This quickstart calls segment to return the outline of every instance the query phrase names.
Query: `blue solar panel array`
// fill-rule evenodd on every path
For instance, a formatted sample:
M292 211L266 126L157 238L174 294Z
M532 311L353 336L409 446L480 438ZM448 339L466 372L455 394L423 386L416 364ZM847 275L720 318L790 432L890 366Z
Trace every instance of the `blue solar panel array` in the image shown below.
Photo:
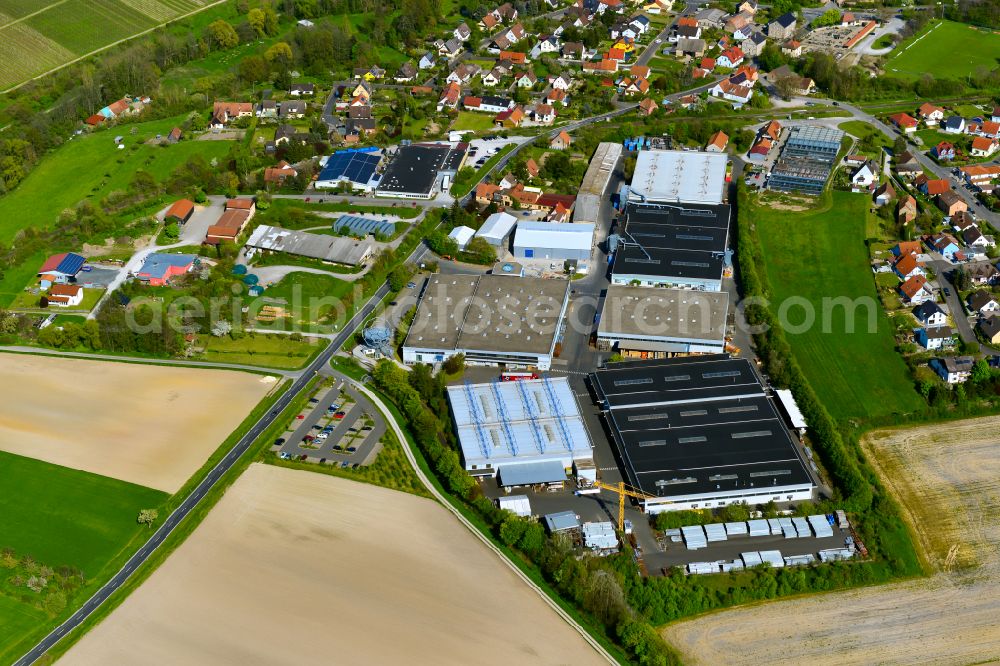
M395 223L382 219L374 219L361 217L350 215L343 215L334 223L333 228L338 231L346 226L352 234L359 235L371 233L377 235L382 235L387 237L392 236L395 231Z
M83 256L73 253L67 253L66 257L64 257L55 270L68 275L76 275L82 268L86 261L86 260Z
M366 184L371 180L381 159L380 155L376 154L357 152L338 152L330 156L319 176L319 180L335 180L346 178L355 183Z

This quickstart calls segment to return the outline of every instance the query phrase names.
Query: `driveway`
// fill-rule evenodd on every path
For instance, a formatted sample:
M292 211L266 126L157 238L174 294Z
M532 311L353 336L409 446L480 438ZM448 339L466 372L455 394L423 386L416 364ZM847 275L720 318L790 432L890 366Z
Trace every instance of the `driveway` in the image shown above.
M957 270L959 267L943 259L937 259L930 264L936 274L938 283L942 288L941 292L943 296L954 321L956 331L963 342L975 344L982 348L976 336L973 326L970 322L970 317L966 315L963 304L956 289L952 286L947 287L948 293L944 292L945 285L951 281L949 277L952 271Z

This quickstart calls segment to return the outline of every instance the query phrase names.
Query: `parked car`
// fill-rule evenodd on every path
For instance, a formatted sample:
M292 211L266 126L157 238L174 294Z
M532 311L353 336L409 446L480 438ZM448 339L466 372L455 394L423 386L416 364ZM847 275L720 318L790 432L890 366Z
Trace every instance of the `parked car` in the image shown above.
M286 452L283 452L279 454L279 458L287 460L291 458L291 454Z
M303 439L303 441L310 442L317 438L316 437L316 436L309 434L310 435L306 435Z
M275 440L274 445L277 446L283 445L286 441L286 439L284 438L279 438Z
M300 414L296 416L297 421L298 420L304 420L305 416L304 414Z
M307 454L303 454L297 458L301 461L307 460L308 456Z
M347 448L347 452L352 453L356 452L357 450L357 448L352 446Z
M343 419L345 417L346 413L342 411L340 411L335 413L333 418L339 420Z
M337 403L336 403L329 405L328 409L330 410L334 410L335 411L340 409L341 405Z
M415 288L416 284L413 282L409 282L406 284L406 288L410 289Z
M341 468L347 468L350 464L349 462L345 461L346 462L341 463Z
M310 398L309 402L312 403L318 403L320 399L316 398Z

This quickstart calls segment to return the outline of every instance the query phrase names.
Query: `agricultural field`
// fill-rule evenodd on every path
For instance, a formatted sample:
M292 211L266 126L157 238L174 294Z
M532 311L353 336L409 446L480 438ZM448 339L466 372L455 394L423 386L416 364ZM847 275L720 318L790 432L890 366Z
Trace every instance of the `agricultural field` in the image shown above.
M0 513L3 517L3 528L0 532L0 550L10 549L16 558L29 556L38 564L55 569L66 566L78 569L83 573L83 594L90 594L94 589L89 583L107 575L106 567L112 563L129 541L144 529L136 523L139 510L160 507L168 499L165 493L106 477L0 451ZM18 571L5 556L0 562L0 662L9 664L26 651L37 638L37 630L49 623L57 611L44 603L51 590L36 593L13 583ZM73 591L68 589L65 594L72 606Z
M808 303L816 314L815 323L801 333L786 329L786 336L797 360L821 400L835 419L860 418L920 410L923 403L913 387L908 370L902 358L896 351L889 321L877 298L864 240L868 210L867 196L833 191L832 201L814 210L789 210L795 206L753 207L746 216L756 227L765 261L766 272L773 290L771 308L780 313L781 304L793 298L801 304L788 308L788 318L794 326L804 322L802 303ZM855 311L853 332L848 331L848 318L845 307L829 307L829 298L861 299ZM869 331L869 311L874 314L874 327Z
M906 429L871 432L861 443L885 482L908 513L908 521L936 573L929 578L871 588L811 596L725 611L667 627L663 635L682 652L685 664L755 664L837 666L872 664L985 664L1000 661L1000 631L995 620L1000 610L1000 567L996 555L1000 542L1000 517L995 506L1000 487L1000 447L996 436L1000 418L993 417Z
M990 71L995 68L1000 54L1000 33L974 27L970 25L947 21L940 21L923 34L894 52L885 64L885 72L904 78L918 79L928 72L939 78L966 79L971 76L975 76L980 68Z
M170 493L176 492L199 468L276 384L275 378L240 372L36 356L4 354L0 366L0 450L134 483Z
M119 663L186 663L245 664L249 655L258 663L325 663L334 650L340 663L404 663L416 655L434 655L435 663L602 663L597 653L442 507L428 499L326 475L254 463L234 484L196 530L146 582L65 654L65 663L81 665Z
M0 0L0 90L9 88L100 49L181 16L217 3L212 0Z

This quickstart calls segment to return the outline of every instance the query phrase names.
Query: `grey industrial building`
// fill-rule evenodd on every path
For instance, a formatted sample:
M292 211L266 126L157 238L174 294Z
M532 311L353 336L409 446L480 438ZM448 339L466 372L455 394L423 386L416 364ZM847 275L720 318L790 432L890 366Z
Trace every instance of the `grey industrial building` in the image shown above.
M374 245L369 241L364 240L360 241L353 238L314 234L265 225L257 227L246 242L246 247L250 249L249 256L258 251L281 252L349 266L358 266L369 260L374 255Z
M602 142L598 146L590 162L582 182L576 201L573 217L575 222L598 224L600 210L611 178L621 158L623 151L623 147L620 143Z
M718 353L725 351L729 298L727 292L709 292L675 289L650 289L639 287L610 285L602 304L597 334L598 349L606 351L613 350L628 358L660 359L676 355Z
M631 184L629 188L629 202L642 203L688 203L714 205L722 204L726 185L727 155L700 151L642 150L638 154Z
M642 500L643 509L652 513L674 510L714 508L735 503L759 504L810 500L816 487L768 390L764 387L749 360L720 355L692 356L654 361L646 360L612 364L591 374L592 387L606 419L627 482L653 498Z
M408 363L436 363L458 353L464 354L467 364L506 365L512 367L533 367L544 371L550 368L568 304L570 285L568 280L518 277L512 274L462 275L434 274L428 281L421 296L414 319L403 345L403 362Z
M517 224L513 245L513 253L516 258L528 260L533 259L568 261L576 262L578 266L583 262L588 262L592 253L596 224L576 222L570 224L532 221L524 221Z
M771 171L768 183L770 189L780 191L794 191L817 196L822 192L831 172L845 133L836 129L819 126L799 126L791 128L778 160Z
M385 169L376 191L377 196L384 197L418 199L431 199L441 190L446 190L449 182L463 165L468 151L468 145L464 143L451 144L447 143L417 143L399 146Z
M723 276L731 269L731 257L727 248L729 231L730 209L728 205L683 204L627 204L619 229L609 240L609 251L613 253L612 284L644 286L663 286L721 292Z

